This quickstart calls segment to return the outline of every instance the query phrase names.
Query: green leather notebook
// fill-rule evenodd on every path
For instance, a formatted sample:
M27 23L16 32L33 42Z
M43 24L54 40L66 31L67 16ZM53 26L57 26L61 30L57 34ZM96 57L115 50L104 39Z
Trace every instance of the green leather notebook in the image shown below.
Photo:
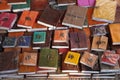
M33 44L45 43L46 39L46 32L34 32L33 37Z
M30 0L25 0L28 2L25 4L19 4L15 5L17 4L13 5L12 6L12 11L14 12L18 12L26 10L30 10Z
M38 65L40 68L49 69L53 69L57 70L58 64L58 53L57 49L56 49L42 48L39 55Z

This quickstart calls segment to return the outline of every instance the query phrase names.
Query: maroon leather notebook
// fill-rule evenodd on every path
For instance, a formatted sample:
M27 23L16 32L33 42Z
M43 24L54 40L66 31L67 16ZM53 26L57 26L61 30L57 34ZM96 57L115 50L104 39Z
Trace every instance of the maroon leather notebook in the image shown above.
M0 29L4 29L7 30L12 28L17 18L17 14L13 13L1 13L0 16Z

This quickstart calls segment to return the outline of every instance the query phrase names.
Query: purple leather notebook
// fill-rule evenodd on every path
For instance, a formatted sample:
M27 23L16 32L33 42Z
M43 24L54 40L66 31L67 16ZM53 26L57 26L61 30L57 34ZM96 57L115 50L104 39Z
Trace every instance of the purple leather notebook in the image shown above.
M78 6L89 7L93 7L95 4L95 0L77 0Z

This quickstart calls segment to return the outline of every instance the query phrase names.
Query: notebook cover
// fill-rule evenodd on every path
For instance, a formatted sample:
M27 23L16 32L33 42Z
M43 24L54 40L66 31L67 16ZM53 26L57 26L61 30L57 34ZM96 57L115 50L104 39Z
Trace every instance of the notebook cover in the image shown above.
M44 31L45 32L41 31L43 32L34 32L33 35L33 44L45 43L46 41L46 32Z
M53 9L49 6L48 5L42 13L37 22L38 23L45 26L52 28L56 28L55 27L59 20L62 16L63 15L63 11L61 9L60 11L55 9Z
M12 11L15 12L20 12L26 10L30 10L30 5L31 1L30 0L26 0L26 4L19 4L15 5L17 4L12 5Z
M61 68L62 72L78 72L79 70L79 66L77 65L75 65L64 63L65 57L66 59L67 52L61 55L62 57L61 61L62 60L61 64L62 62Z
M82 56L80 60L80 63L85 65L93 69L93 68L95 65L98 59L98 56L92 53L85 51Z
M119 37L120 31L120 26L119 28L120 24L118 23L114 24L109 24L109 28L112 41L112 45L119 45L120 43L120 35Z
M23 54L21 52L19 55L19 64L18 68L19 66L18 70L18 74L35 74L36 70L36 66L32 66L22 65L21 64L23 60Z
M34 24L39 13L40 12L35 11L31 11L25 10L27 11L23 11L18 21L17 26L20 27L28 28L32 28L33 24Z
M93 39L91 50L99 51L103 51L107 49L108 41L108 37L104 36L94 36Z
M76 52L68 51L64 61L64 63L68 64L77 65L78 65L79 60L80 56L80 53Z
M22 65L35 66L37 65L37 53L33 52L34 53L30 52L23 52L23 60Z
M17 72L18 70L18 58L19 60L17 51L7 51L9 52L4 52L0 53L0 73L4 73Z
M94 8L90 7L91 8L88 8L87 14L87 18L89 26L90 27L98 25L107 25L108 23L101 21L97 21L92 19L92 15L93 15Z
M0 29L4 29L7 30L12 28L15 23L15 22L17 18L17 14L13 13L1 13L0 16Z
M103 22L113 23L115 19L115 16L117 4L116 1L106 0L107 1L101 0L96 0L96 4L95 5L96 7L93 12L93 16L92 19L99 21L105 21ZM103 2L104 2L104 3L103 4Z
M65 26L73 27L77 28L82 29L82 27L84 23L87 12L87 8L83 7L80 7L75 5L73 6L68 6L67 8L67 12L66 10L65 16L63 20L62 25L67 25Z
M106 64L112 66L113 66L117 65L119 58L119 54L117 54L112 51L107 50L106 52L105 50L101 58L101 63Z
M79 50L87 50L88 49L87 38L87 37L84 31L79 31L81 32L70 32L70 41L71 49L72 51Z
M16 46L17 38L13 37L5 37L5 38L2 45L4 48L15 47Z
M1 0L0 3L0 12L6 12L11 11L11 5L8 5L7 1L5 0Z
M97 36L106 35L107 33L106 26L104 25L100 25L96 26L92 26L90 29L92 34L92 36Z
M20 36L17 41L17 47L25 48L29 48L31 45L31 36Z
M59 42L57 43L62 42L68 42L68 30L55 30L54 33L54 37L53 42Z
M42 48L39 55L38 65L40 68L47 69L55 69L56 70L58 66L58 50L56 49Z
M77 2L78 6L87 7L94 7L95 4L95 0L77 0Z
M32 48L35 49L48 48L52 47L51 46L51 44L52 40L51 42L52 38L53 31L48 31L47 29L46 34L46 39L45 43L36 44L32 44Z
M44 10L45 8L48 4L48 0L31 0L31 10L37 10L35 11Z

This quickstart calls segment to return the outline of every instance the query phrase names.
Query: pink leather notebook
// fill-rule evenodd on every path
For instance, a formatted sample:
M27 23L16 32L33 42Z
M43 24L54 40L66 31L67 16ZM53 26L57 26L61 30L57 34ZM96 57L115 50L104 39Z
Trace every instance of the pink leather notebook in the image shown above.
M89 7L93 7L95 4L95 0L77 0L78 6Z
M17 14L11 13L1 13L0 16L0 29L4 29L8 30L8 29L12 28L17 18Z

